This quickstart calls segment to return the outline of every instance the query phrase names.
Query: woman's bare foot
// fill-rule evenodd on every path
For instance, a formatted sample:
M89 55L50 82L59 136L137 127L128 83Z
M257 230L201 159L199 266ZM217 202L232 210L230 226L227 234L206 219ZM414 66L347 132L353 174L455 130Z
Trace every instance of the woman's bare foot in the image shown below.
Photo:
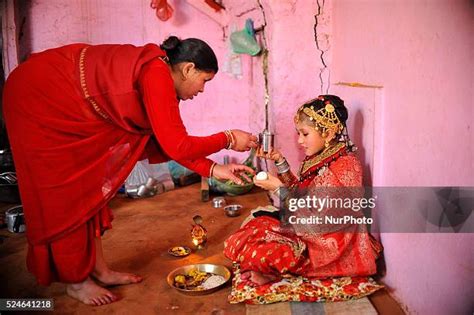
M255 271L247 271L242 273L241 278L241 279L250 281L255 284L260 285L262 285L275 280L277 279L277 276L269 274L265 274Z
M128 273L123 273L111 270L107 268L99 271L97 269L93 271L92 276L96 279L102 283L106 285L119 285L132 284L142 282L143 278L137 275Z
M108 290L103 288L99 286L93 281L88 277L84 282L80 283L72 284L68 284L66 287L67 294L73 298L78 300L84 303L84 304L98 306L108 304L116 301L120 298Z
M111 270L106 263L104 258L101 239L96 237L95 241L96 247L96 262L94 270L91 275L95 279L106 285L117 285L132 284L142 282L143 278L137 275L128 273L123 273Z

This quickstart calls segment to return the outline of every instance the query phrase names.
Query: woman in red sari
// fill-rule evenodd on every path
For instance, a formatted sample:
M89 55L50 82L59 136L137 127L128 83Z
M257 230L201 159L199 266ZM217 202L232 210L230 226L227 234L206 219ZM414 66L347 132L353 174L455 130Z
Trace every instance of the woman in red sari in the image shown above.
M243 171L254 172L243 165L218 165L205 157L225 148L244 151L256 146L256 138L249 133L238 130L229 130L204 137L189 136L180 118L179 101L190 99L202 92L206 83L212 79L218 70L216 55L206 43L197 39L180 40L172 35L160 47L152 43L139 48L131 45L98 45L74 44L34 54L12 72L6 83L4 93L4 115L14 158L27 227L28 249L27 262L28 268L42 285L49 285L53 280L67 283L67 294L87 304L96 305L108 304L119 298L111 292L97 285L96 280L107 285L138 283L143 279L135 274L121 273L108 269L102 253L101 236L105 230L111 228L112 214L107 205L139 159L147 157L151 162L158 163L172 159L204 176L210 176L242 182L236 175Z
M280 209L279 213L257 212L251 220L242 227L225 242L224 252L227 257L240 265L243 279L247 279L257 285L261 285L276 279L281 275L287 273L315 278L323 278L347 276L364 276L376 273L375 263L382 246L368 233L365 225L350 223L334 224L325 222L324 218L328 216L339 218L349 215L357 219L362 217L361 213L338 206L326 207L322 210L316 211L306 204L296 210L285 211ZM278 170L278 177L268 174L268 180L254 180L255 184L267 190L273 191L283 202L282 209L287 209L290 197L296 196L306 201L306 197L351 198L362 197L362 167L354 152L354 148L346 132L347 111L342 100L338 96L324 95L305 104L299 108L295 117L295 123L298 134L298 142L304 150L306 157L301 165L299 179L293 175L287 162L278 151L274 150L266 155L259 149L259 155L274 160ZM300 219L311 219L315 220L309 223Z

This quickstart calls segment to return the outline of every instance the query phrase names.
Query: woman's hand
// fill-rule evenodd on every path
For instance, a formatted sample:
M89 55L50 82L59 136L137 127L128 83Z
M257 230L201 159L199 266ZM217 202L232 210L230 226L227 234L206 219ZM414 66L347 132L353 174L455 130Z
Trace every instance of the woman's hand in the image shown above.
M212 176L218 179L223 179L230 180L239 185L243 185L247 183L239 177L244 178L248 183L253 182L246 173L251 173L249 174L255 175L255 171L251 168L247 166L238 164L226 164L224 165L216 164L213 169Z
M283 184L278 177L272 175L268 173L267 172L268 178L269 179L263 180L257 180L255 175L253 180L254 184L266 190L272 191L279 187L285 186Z
M232 148L235 151L241 152L250 150L252 148L257 148L258 144L258 142L257 137L253 135L250 133L240 130L235 129L231 131L235 142L233 143Z
M261 146L257 149L256 154L256 156L259 157L272 160L278 163L278 162L282 162L284 159L283 155L277 150L272 148L271 151L270 151L266 153L264 152L262 147Z

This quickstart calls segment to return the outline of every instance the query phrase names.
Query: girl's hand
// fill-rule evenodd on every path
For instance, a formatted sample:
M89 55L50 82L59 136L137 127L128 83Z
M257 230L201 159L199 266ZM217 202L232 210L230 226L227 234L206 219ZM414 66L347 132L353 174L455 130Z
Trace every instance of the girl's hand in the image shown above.
M235 183L239 185L244 185L246 180L248 184L252 181L246 173L251 173L249 174L255 175L255 171L251 168L247 166L238 164L226 164L224 165L216 164L213 169L212 176L220 180L224 179L227 180L231 180ZM244 178L245 181L241 179L240 177Z
M258 144L258 140L256 136L255 136L250 133L240 130L235 129L231 131L235 142L232 146L232 150L240 152L247 151L251 149L252 148L257 148Z
M261 146L257 149L256 154L256 156L259 157L275 161L276 162L280 162L284 160L284 158L282 154L277 150L273 148L269 152L265 153L264 154L263 149Z
M266 190L272 191L279 187L281 187L284 185L283 184L278 177L272 175L267 173L268 177L268 179L264 180L257 180L255 175L253 180L254 184Z

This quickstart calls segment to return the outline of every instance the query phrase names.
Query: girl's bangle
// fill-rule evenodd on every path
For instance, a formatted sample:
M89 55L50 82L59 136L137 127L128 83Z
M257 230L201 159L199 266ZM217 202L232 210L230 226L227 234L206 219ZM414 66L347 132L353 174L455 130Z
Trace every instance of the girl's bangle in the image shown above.
M279 162L275 161L275 164L276 166L286 163L286 158L283 157L282 161Z
M272 194L276 196L279 196L279 193L280 187L278 187L272 191Z
M273 190L272 193L273 195L278 198L282 199L286 199L288 197L289 193L288 188L284 186L280 186ZM282 189L283 188L285 189Z
M286 159L284 159L280 162L275 162L275 164L277 168L278 174L283 174L289 171L290 169L290 167Z

